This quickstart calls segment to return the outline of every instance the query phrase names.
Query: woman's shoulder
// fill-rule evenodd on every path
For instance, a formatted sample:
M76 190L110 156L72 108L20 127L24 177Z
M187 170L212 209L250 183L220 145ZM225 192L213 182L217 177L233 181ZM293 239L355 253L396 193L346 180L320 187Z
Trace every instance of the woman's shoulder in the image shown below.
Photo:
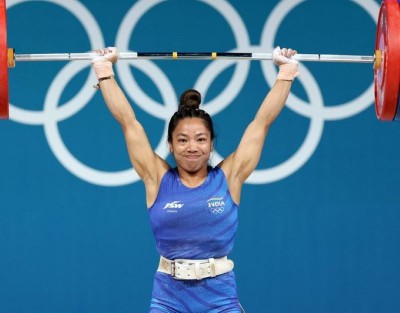
M165 171L164 178L175 178L179 176L178 171L178 169L176 167L172 168L173 167L169 168L166 172Z
M213 166L208 166L208 174L209 176L218 177L225 177L223 170L217 165L218 166L211 167Z

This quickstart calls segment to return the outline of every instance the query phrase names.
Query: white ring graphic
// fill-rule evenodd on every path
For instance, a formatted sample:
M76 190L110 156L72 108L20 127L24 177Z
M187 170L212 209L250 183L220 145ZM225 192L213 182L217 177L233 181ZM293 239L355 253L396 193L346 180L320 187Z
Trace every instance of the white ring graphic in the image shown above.
M153 61L146 60L139 61L121 62L117 63L117 67L119 74L121 83L129 96L134 100L137 105L150 114L166 121L168 121L171 115L176 111L177 105L177 97L173 90L172 86L160 70L159 71ZM127 12L119 29L116 44L122 50L129 51L129 40L139 19L149 10L154 6L166 1L164 0L143 0L138 2ZM156 76L164 81L162 85L167 84L168 91L163 98L170 99L164 105L157 103L142 90L136 82L130 70L130 65L137 67L139 63L142 70L147 69L156 72ZM223 110L238 94L246 79L249 67L249 62L238 62L233 79L221 94L214 100L205 104L205 107L210 114ZM235 10L226 1L216 1L202 0L202 1L217 9L230 25L232 29L238 48L247 48L249 45L249 37L243 22ZM207 86L203 78L211 74L207 72L200 77L197 87L201 92ZM219 63L222 67L218 69L223 70L224 63ZM160 89L161 93L164 90Z
M132 182L133 179L137 178L136 174L133 169L119 172L109 173L93 169L85 165L75 158L69 151L62 140L58 127L58 121L54 118L50 118L45 121L44 127L46 136L48 140L50 148L61 163L72 173L83 180L95 184L106 186L114 186L123 185ZM49 117L50 116L57 111L57 106L61 97L64 88L72 77L88 66L87 62L72 62L62 69L51 84L45 99L45 111Z
M325 107L322 95L318 85L314 78L303 64L299 64L299 72L302 74L297 78L304 86L311 105L290 93L286 105L295 112L311 119L310 128L305 140L297 152L290 158L281 164L269 169L262 170L256 169L246 182L259 184L272 182L283 179L292 174L302 167L312 155L317 147L322 135L324 120L335 120L351 116L359 113L371 105L371 99L373 99L373 84L360 96L350 102L333 107ZM275 46L274 41L279 26L286 15L296 6L305 1L303 0L282 0L274 9L271 13L264 27L261 38L261 46L268 50L272 51ZM271 85L276 81L277 70L273 63L269 62L263 62L262 65L267 82ZM367 12L373 17L373 11L378 12L379 6L372 0L366 1L353 1L366 8Z
M7 0L7 9L24 2L49 2L60 6L66 9L75 16L87 31L91 47L104 47L104 42L101 31L96 21L89 11L78 0L70 0L66 1L60 0ZM80 111L88 102L96 90L88 88L87 87L90 83L96 80L94 73L91 71L85 83L79 93L73 97L70 101L58 109L57 112L52 112L53 114L50 118L55 118L59 121L66 119ZM10 102L10 119L20 123L31 125L43 125L49 117L43 112L26 110L13 106ZM76 105L81 102L80 106Z
M374 87L373 81L369 88L357 98L349 102L331 107L333 106L324 107L322 114L325 120L336 120L349 117L359 113L371 105L374 97ZM274 42L278 28L285 16L295 7L306 0L281 0L271 13L264 27L261 38L261 46L267 49L273 49L275 45ZM287 106L297 113L306 117L311 117L312 112L309 105L301 99L290 93L287 103ZM379 5L373 0L351 0L363 8L371 17L376 25L377 21L376 17L379 10ZM264 69L265 76L269 84L272 85L275 79L277 71L273 64L269 63L263 63L262 65ZM304 67L302 67L300 72L302 72Z

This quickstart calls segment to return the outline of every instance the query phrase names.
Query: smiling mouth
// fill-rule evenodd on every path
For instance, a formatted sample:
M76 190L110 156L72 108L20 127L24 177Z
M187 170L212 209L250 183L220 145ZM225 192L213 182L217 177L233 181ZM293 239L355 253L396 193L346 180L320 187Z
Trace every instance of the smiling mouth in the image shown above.
M191 160L200 158L200 156L196 155L188 155L184 157L186 157L186 158Z

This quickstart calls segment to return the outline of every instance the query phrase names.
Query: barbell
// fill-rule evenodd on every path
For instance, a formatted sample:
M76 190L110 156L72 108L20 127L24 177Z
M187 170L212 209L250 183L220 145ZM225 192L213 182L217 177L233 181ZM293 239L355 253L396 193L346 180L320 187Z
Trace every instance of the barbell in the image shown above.
M374 56L316 54L298 54L294 57L299 61L330 62L373 63L374 72L375 110L378 120L387 121L400 120L400 99L399 95L400 89L400 0L383 0L380 7L376 32ZM64 53L42 54L16 54L14 49L7 46L7 24L5 0L0 0L0 119L9 119L9 92L8 69L15 67L16 62L33 61L59 61L90 60L94 57L94 53ZM175 60L179 59L194 60L205 59L212 60L219 59L252 60L272 60L272 53L199 52L122 52L118 55L120 60L139 59L168 59Z

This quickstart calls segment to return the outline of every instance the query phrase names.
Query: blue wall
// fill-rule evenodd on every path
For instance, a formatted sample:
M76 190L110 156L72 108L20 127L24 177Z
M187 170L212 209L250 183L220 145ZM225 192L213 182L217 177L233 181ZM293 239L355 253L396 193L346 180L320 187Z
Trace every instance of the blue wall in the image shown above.
M300 65L301 76L295 82L287 105L270 131L259 166L243 189L238 235L232 257L235 261L241 301L247 312L295 313L400 312L400 251L400 219L398 193L400 182L400 124L379 122L375 117L372 64L304 63ZM18 62L16 68L10 70L10 121L0 121L0 313L147 312L154 275L158 260L145 206L144 188L131 168L120 129L107 110L99 93L92 88L96 80L89 68L89 62ZM86 52L99 47L116 45L123 51L238 51L271 52L274 46L294 47L301 53L373 55L379 2L371 0L347 1L289 1L151 0L138 1L72 0L34 1L8 0L8 43L18 53ZM189 61L147 61L119 62L115 70L119 80L158 153L166 157L165 125L183 89L196 87L204 94L204 106L215 118L217 135L215 163L235 148L245 127L273 82L277 70L271 62Z

